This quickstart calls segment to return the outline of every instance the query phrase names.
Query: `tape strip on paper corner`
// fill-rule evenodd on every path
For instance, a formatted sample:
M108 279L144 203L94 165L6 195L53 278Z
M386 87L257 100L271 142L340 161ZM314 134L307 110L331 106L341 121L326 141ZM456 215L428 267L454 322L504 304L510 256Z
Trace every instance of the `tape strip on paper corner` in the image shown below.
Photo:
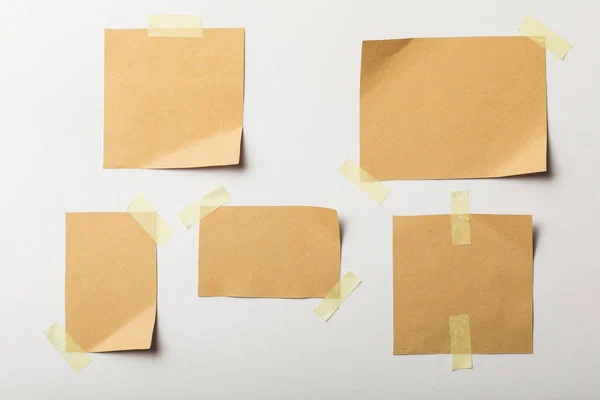
M326 322L330 319L349 295L360 285L361 281L359 278L350 271L348 271L341 280L337 282L324 298L322 302L315 308L314 312L322 319Z
M179 217L183 224L188 228L223 205L230 201L230 196L225 187L220 185L215 188L206 194L199 200L191 204L179 213Z
M127 207L127 210L131 215L159 246L163 246L174 236L174 231L158 213L146 199L143 195L138 194Z
M374 177L351 161L347 159L341 166L339 170L340 173L353 184L379 205L381 205L391 191Z
M450 339L452 359L452 371L463 369L472 369L472 355L471 344L470 323L468 314L461 314L463 315L449 316Z
M469 192L467 191L454 191L451 195L451 233L453 245L471 245L470 215L469 214L468 200Z
M44 331L44 335L60 354L63 358L76 373L78 373L90 364L92 360L88 354L69 336L64 328L57 322L56 322Z
M523 34L563 61L572 47L572 44L555 33L543 24L530 15L528 15L519 27L518 30Z
M148 15L148 25L147 29L149 37L176 37L199 38L203 38L203 33L202 20L200 16L192 15Z

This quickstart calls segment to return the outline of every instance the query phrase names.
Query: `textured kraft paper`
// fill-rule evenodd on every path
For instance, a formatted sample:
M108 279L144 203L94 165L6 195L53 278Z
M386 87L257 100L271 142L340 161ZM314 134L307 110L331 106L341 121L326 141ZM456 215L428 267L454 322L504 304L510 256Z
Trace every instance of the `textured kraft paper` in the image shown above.
M104 168L188 168L239 164L243 116L244 74L244 28L226 29L203 29L203 38L149 37L147 29L105 30Z
M157 278L156 273L156 243L129 213L66 213L66 270L65 293L66 327L68 333L81 348L87 352L98 352L143 349L149 349L151 345L156 315Z
M340 279L340 237L338 216L335 210L325 208L297 206L250 206L238 207L222 206L200 220L198 296L264 297L273 298L323 298Z
M360 166L381 180L485 178L506 176L546 171L547 138L546 83L546 52L527 37L474 37L470 38L433 38L363 41L360 93Z
M462 314L464 315L449 316L450 343L452 356L452 369L453 371L461 369L472 369L472 363L471 339L470 330L470 324L468 314Z
M450 219L448 215L408 216L393 216L394 354L450 354L449 316L469 314L472 354L509 354L532 353L533 347L532 319L533 311L533 268L532 217L528 215L498 215L470 214L471 233L478 239L468 246L454 246L449 239Z

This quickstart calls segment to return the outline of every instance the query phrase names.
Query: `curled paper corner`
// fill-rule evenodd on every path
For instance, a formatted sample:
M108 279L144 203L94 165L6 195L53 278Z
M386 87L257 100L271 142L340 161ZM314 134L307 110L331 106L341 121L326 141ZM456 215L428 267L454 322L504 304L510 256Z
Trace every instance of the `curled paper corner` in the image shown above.
M453 191L451 194L451 233L453 245L471 245L471 238L470 219L468 203L469 191Z
M389 189L386 187L374 177L347 158L338 171L353 184L379 205L381 205L390 193Z
M315 308L314 312L322 319L326 322L330 319L349 295L360 285L361 281L359 278L350 271L348 271L342 278L341 280L337 282L324 298L322 302Z
M164 246L174 235L174 231L158 213L142 194L138 194L126 208L131 215L159 246Z
M449 316L450 338L452 361L452 371L463 369L472 369L472 355L471 346L470 323L468 314Z
M194 15L148 15L148 36L153 37L189 37L202 38L203 36L202 20L200 16Z
M57 322L55 322L44 331L44 335L60 354L63 358L76 373L78 373L90 364L92 361L89 355L69 336L64 328Z
M522 34L528 37L542 47L553 54L563 61L573 46L571 43L561 37L530 15L529 14L521 24L518 29Z
M188 228L223 205L230 201L230 196L225 187L220 185L207 193L199 200L191 204L179 213L179 217L182 223Z

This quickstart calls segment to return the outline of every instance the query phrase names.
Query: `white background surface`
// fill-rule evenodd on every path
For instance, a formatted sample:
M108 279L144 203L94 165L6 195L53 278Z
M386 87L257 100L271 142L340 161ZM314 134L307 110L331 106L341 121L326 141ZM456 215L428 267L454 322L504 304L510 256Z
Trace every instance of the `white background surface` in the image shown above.
M2 228L0 232L0 399L436 399L589 399L600 397L598 288L600 283L598 178L599 166L599 34L600 3L596 0L549 1L347 0L80 1L2 0L0 8L0 125L3 141L0 147ZM547 55L550 174L490 180L392 182L390 198L379 208L336 172L346 157L357 161L360 52L362 39L451 36L518 35L517 27L529 12L575 45L565 62ZM472 213L532 213L536 231L534 355L474 355L474 370L450 372L450 356L392 356L392 215L448 213L450 190L469 189ZM243 167L168 171L102 169L103 115L103 28L144 28L149 13L194 13L202 15L206 27L246 27L246 77ZM319 300L197 298L197 228L187 231L177 218L179 210L219 183L224 184L232 195L231 205L315 205L337 208L343 227L342 271L353 270L364 282L329 322L325 324L311 312ZM92 354L93 363L77 376L41 334L54 321L64 322L64 213L79 211L122 211L137 192L142 192L176 230L176 237L158 252L158 345L154 351Z

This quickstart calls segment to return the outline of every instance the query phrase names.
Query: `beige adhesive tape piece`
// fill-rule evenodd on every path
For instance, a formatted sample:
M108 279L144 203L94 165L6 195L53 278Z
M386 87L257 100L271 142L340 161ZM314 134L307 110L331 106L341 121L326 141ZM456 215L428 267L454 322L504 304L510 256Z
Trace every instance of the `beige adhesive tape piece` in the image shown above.
M179 218L186 227L189 228L195 223L218 208L230 201L230 196L226 189L221 185L218 186L206 194L199 200L191 204L179 213Z
M471 243L470 219L468 205L468 191L456 191L451 193L451 227L452 241L453 245L470 245Z
M339 169L339 172L358 188L369 196L375 202L380 205L386 198L390 192L388 188L387 188L367 172L349 160L346 160Z
M314 312L325 321L328 321L331 317L339 308L346 298L358 287L361 282L359 278L349 271L336 284L324 298L322 302L315 308Z
M153 37L192 37L201 38L203 37L202 24L202 20L200 16L190 15L150 15L148 18L148 36Z
M134 199L127 207L127 210L140 225L155 241L161 247L169 241L173 237L174 233L172 229L160 215L156 211L146 199L143 195L139 194Z
M472 369L472 364L471 341L469 315L467 314L461 314L463 315L451 316L449 318L450 334L452 361L452 370L454 371L460 369Z
M531 16L528 15L518 29L523 34L527 36L544 48L552 53L563 61L572 47L572 44L559 36L543 24Z
M44 331L45 336L61 355L73 370L78 373L88 365L90 364L92 360L87 353L85 353L83 349L74 342L72 338L68 335L63 327L58 323L56 322ZM67 352L66 348L70 348L70 352Z

